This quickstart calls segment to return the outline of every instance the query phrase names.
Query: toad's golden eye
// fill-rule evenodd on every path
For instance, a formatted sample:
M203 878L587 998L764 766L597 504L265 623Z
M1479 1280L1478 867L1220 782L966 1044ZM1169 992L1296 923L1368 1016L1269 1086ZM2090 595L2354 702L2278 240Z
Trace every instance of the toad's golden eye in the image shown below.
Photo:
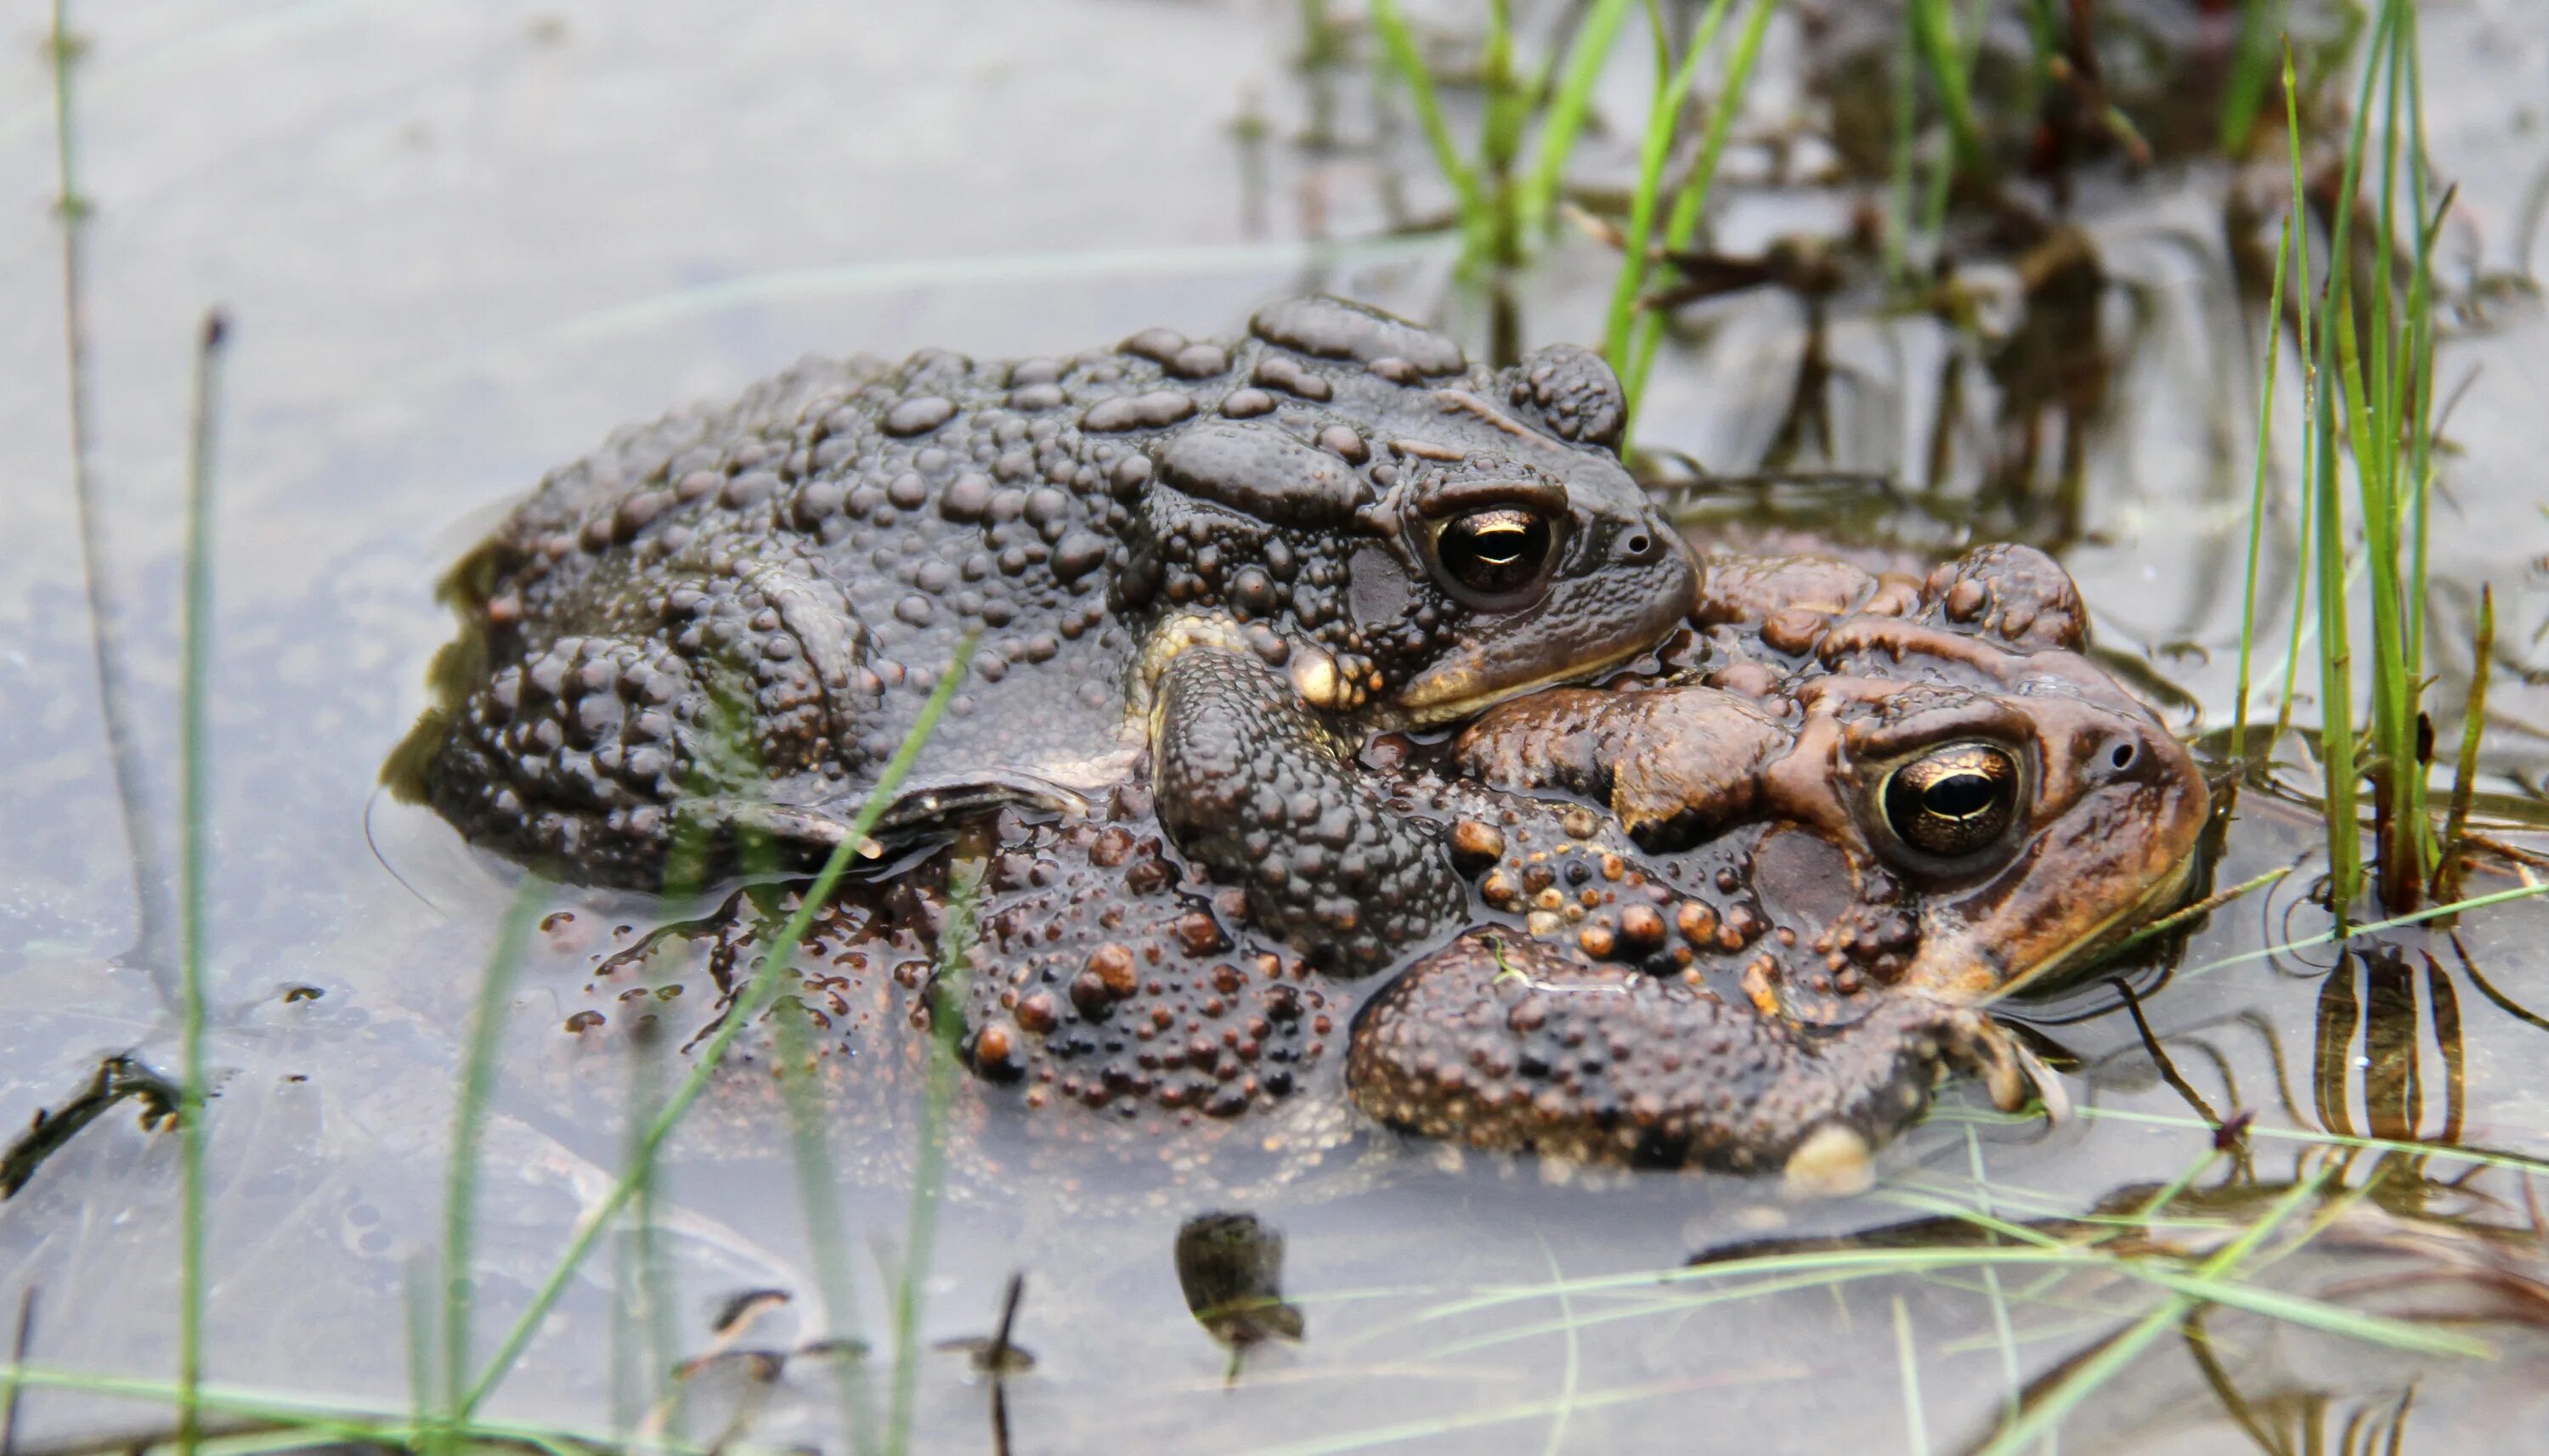
M1536 599L1556 561L1558 534L1548 516L1526 507L1504 505L1467 512L1444 523L1435 537L1435 554L1446 587L1468 604L1488 609L1513 609Z
M2016 756L1995 745L1967 742L1938 749L1899 767L1885 782L1881 799L1887 823L1904 844L1917 852L1940 859L1961 859L1997 843L2015 818L2024 775Z

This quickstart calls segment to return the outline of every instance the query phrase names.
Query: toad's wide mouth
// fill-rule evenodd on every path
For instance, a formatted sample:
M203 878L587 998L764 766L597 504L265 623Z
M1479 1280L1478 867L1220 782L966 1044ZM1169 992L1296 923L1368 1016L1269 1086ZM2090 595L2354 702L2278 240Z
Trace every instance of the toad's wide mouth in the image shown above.
M2186 895L2201 857L2192 846L2165 873L2153 881L2139 896L2036 963L2010 975L1982 999L1986 1004L2024 991L2039 989L2087 966L2163 912L2174 908Z
M2072 875L2052 897L2028 896L1993 913L1941 927L1925 912L1923 946L1902 977L1903 987L1954 1005L1982 1006L2023 990L2035 989L2079 970L2184 897L2200 862L2199 848L2202 817L2199 813L2178 826L2174 855L2127 899L2022 964L2018 958L2028 953L2029 921L2063 913L2056 905L2066 894L2075 905L2079 896L2091 893Z
M1572 658L1562 667L1537 677L1517 680L1487 677L1484 662L1455 660L1442 663L1417 676L1387 708L1385 715L1398 727L1418 728L1462 720L1500 703L1546 687L1582 682L1631 662L1652 646L1641 640L1600 659Z
M1535 631L1529 620L1511 620L1492 642L1465 642L1409 680L1384 708L1395 726L1422 727L1461 719L1512 698L1544 687L1585 681L1630 662L1663 642L1685 620L1697 591L1696 571L1686 553L1671 545L1683 568L1679 589L1656 592L1634 613L1602 620L1600 634L1618 645L1599 657L1572 650L1562 655L1530 651L1531 644L1566 641L1566 635ZM1565 612L1551 612L1539 618L1542 626L1565 619Z

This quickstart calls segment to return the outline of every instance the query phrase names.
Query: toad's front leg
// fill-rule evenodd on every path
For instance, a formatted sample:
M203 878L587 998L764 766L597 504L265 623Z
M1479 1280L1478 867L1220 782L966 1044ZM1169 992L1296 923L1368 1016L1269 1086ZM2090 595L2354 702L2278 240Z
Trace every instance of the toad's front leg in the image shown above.
M1364 974L1382 966L1406 948L1450 931L1464 911L1465 897L1435 827L1391 810L1386 799L1352 762L1349 750L1300 699L1286 679L1251 655L1196 646L1177 654L1159 678L1152 714L1153 783L1159 819L1180 851L1221 880L1244 886L1256 925L1298 948L1313 963L1341 974Z
M1348 1087L1359 1108L1388 1126L1492 1149L1528 1151L1584 1162L1759 1172L1780 1169L1801 1191L1838 1192L1863 1187L1872 1176L1871 1151L1922 1117L1942 1070L1976 1073L2002 1108L2015 1110L2034 1090L2056 1107L2060 1090L1985 1013L1909 995L1887 998L1856 1023L1835 1029L1799 1025L1674 979L1574 957L1543 943L1490 931L1473 931L1412 965L1365 1005L1355 1024L1348 1066Z

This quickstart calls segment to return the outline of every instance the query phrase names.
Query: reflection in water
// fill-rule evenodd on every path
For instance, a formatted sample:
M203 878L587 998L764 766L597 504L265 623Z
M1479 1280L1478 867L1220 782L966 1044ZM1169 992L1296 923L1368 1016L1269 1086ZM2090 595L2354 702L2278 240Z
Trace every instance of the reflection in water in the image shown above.
M2316 1120L2329 1133L2390 1140L2456 1143L2461 1139L2466 1103L2465 1066L2460 1010L2450 977L2432 955L2378 943L2348 951L2322 980L2318 997L2313 1064Z
M2348 1456L2400 1451L2417 1386L2411 1382L2394 1400L2354 1397L2311 1388L2276 1388L2254 1397L2245 1394L2220 1358L2209 1329L2208 1311L2199 1308L2180 1324L2185 1346L2205 1382L2234 1424L2268 1456L2328 1452Z
M1005 1286L998 1324L991 1337L969 1336L938 1341L934 1348L965 1353L974 1372L989 1378L990 1396L991 1448L994 1456L1009 1456L1011 1441L1006 1387L1007 1377L1033 1372L1037 1364L1034 1355L1013 1338L1024 1290L1024 1272L1012 1271Z
M1870 1277L1988 1293L2005 1341L2060 1340L2067 1353L2037 1368L1994 1430L2047 1403L2072 1404L2132 1366L2135 1400L2105 1403L2103 1419L2067 1419L2064 1450L2145 1451L2188 1424L2225 1423L2268 1454L2397 1451L2419 1394L2483 1326L2488 1348L2507 1356L2529 1347L2521 1331L2549 1327L2549 1225L2533 1202L2526 1218L2507 1219L2505 1198L2473 1185L2486 1161L2438 1177L2424 1169L2438 1154L2374 1153L2350 1182L2326 1167L2295 1179L2260 1179L2216 1155L2170 1184L2132 1183L2113 1189L2081 1214L2007 1222L1964 1206L1982 1185L1914 1201L1953 1211L1836 1237L1753 1239L1721 1245L1691 1258L1684 1288L1658 1298L1702 1304L1830 1286ZM2030 1271L2027 1281L1988 1285L1946 1274L1969 1262L1975 1270ZM2208 1303L2163 1297L2189 1275L2217 1292ZM2188 1361L2169 1359L2171 1330Z
M117 1104L131 1098L140 1101L142 1126L150 1130L174 1122L180 1106L180 1088L132 1055L120 1054L103 1058L87 1086L59 1107L38 1110L29 1128L0 1152L0 1200L6 1200L25 1186L45 1160Z

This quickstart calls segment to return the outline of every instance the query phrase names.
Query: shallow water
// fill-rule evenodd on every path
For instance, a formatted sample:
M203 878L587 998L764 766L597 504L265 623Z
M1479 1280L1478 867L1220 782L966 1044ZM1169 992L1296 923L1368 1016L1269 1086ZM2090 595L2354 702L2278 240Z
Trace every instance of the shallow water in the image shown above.
M431 582L510 498L621 420L735 388L805 353L948 346L986 357L1077 349L1153 324L1227 332L1268 297L1316 286L1462 322L1444 242L1381 236L1445 204L1406 121L1375 139L1367 76L1298 74L1291 6L1093 0L765 7L170 1L89 14L82 82L98 453L153 823L172 823L177 523L190 338L210 302L237 322L223 446L214 788L211 1376L226 1383L407 1405L407 1285L435 1249L458 1039L510 883L426 817L373 800L376 768L424 701L424 662L449 632ZM2205 1115L2257 1115L2231 1189L2385 1176L2382 1204L2465 1224L2523 1225L2519 1167L2381 1157L2281 1134L2337 1132L2549 1157L2540 1058L2549 913L2524 903L2386 939L2404 964L2312 952L2185 972L2323 929L2309 867L2198 929L2143 1007L2165 1066L2107 991L2032 1008L2087 1114L2053 1131L1985 1117L1968 1095L1886 1156L1877 1194L1795 1205L1764 1184L1669 1176L1552 1188L1533 1169L1371 1140L1255 1205L1288 1238L1285 1284L1308 1337L1255 1353L1239 1380L1181 1301L1171 1250L1185 1205L1054 1178L966 1176L940 1227L921 1333L988 1334L1012 1270L1029 1277L1017 1337L1039 1362L1003 1391L1018 1449L1956 1449L1986 1432L2008 1396L2153 1306L2153 1292L2081 1278L2014 1298L1957 1273L1698 1304L1696 1284L1534 1294L1536 1286L1672 1268L1699 1250L1900 1223L1926 1195L2047 1217L2179 1174L2212 1144ZM21 180L0 218L0 1128L65 1099L107 1052L174 1064L173 1022L150 975L115 963L139 930L93 673L69 494L42 7L0 10L0 174ZM2212 176L2147 184L2089 219L2112 273L2111 326L2143 325L2087 454L2085 507L2064 531L2024 510L1981 526L2061 536L2108 650L2181 686L2180 727L2220 727L2236 676L2254 326L2232 309ZM2535 362L2549 335L2528 294L2500 288L2443 357L2453 441L2435 537L2437 703L2458 703L2475 582L2495 583L2501 622L2490 786L2532 801L2549 778L2549 537L2534 472L2549 414ZM487 1151L480 1347L491 1344L621 1161L614 1108L637 1068L561 1031L614 926L649 924L649 905L565 891L519 984ZM159 1377L172 1368L177 1146L119 1110L58 1152L0 1214L0 1312L40 1291L31 1357L49 1366ZM818 1325L783 1123L746 1080L712 1093L661 1191L676 1355L698 1352L725 1296L767 1286L801 1293L745 1342L785 1348ZM2230 1388L2269 1416L2335 1430L2417 1390L2404 1449L2521 1449L2543 1422L2549 1339L2493 1326L2494 1362L2430 1360L2223 1315L2214 1340ZM2437 11L2425 41L2438 170L2463 187L2446 253L2457 275L2522 275L2548 262L2523 217L2549 156L2525 98L2549 94L2549 33L2519 0ZM1803 333L1793 307L1757 296L1689 312L1697 341L1665 350L1641 435L1740 475L1770 448ZM1891 471L1925 459L1939 341L1923 324L1855 315L1835 322L1834 467ZM2240 1451L2258 1444L2174 1333L2073 1418L2063 1450ZM608 1429L617 1410L607 1247L494 1403L499 1411ZM907 1183L888 1159L849 1188L858 1329L883 1346L880 1277L903 1237ZM1530 339L1596 335L1612 259L1572 237L1533 275L1522 302ZM2215 873L2223 886L2307 857L2320 830L2306 809L2251 794ZM988 1441L988 1391L957 1353L922 1361L918 1419L928 1450ZM152 1408L44 1393L22 1412L29 1447L165 1424ZM823 1437L829 1386L806 1360L757 1398L756 1440ZM1787 192L1738 203L1722 227L1732 248L1814 208ZM1600 98L1623 134L1643 112L1643 52L1627 46ZM1886 534L1952 544L1957 511L1856 511ZM2315 1293L2370 1265L2330 1252L2279 1267L2276 1285ZM1777 40L1756 106L1765 133L1798 98ZM1588 179L1625 177L1633 141L1608 136L1583 160ZM1905 1438L1905 1369L1916 1376L1930 1446ZM692 1434L713 1437L726 1392L704 1390ZM1338 140L1300 139L1327 90Z

